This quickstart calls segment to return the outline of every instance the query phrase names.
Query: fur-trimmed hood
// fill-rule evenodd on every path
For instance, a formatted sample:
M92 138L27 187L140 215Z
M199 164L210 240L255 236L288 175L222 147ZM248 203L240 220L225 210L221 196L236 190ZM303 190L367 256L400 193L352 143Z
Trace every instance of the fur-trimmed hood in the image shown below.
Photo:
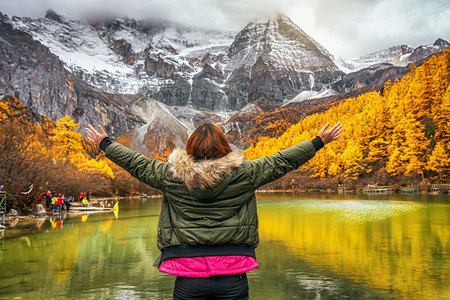
M185 183L189 190L197 189L204 190L210 187L212 187L221 180L232 173L233 169L242 165L244 158L240 155L233 152L221 158L197 161L195 161L193 157L187 154L186 150L177 147L168 157L168 161L170 165L169 171L173 174L173 178L181 181Z

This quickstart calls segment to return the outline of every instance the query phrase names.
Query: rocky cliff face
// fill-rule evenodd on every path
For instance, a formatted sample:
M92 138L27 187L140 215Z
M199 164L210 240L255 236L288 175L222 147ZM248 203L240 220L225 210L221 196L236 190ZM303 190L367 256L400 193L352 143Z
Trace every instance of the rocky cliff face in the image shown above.
M217 52L221 57L224 51L232 43L233 34L208 30L200 30L182 27L175 24L147 21L139 21L121 18L106 20L79 20L49 11L44 18L34 19L13 17L9 22L13 24L14 28L29 33L36 40L46 46L63 61L68 71L83 80L109 93L130 94L142 94L169 105L185 105L189 103L202 107L202 101L192 101L192 91L194 83L201 75L204 63L209 60L214 62ZM208 109L214 109L214 104L209 102ZM201 89L201 84L195 85Z
M109 98L99 90L90 86L78 78L66 71L62 62L44 46L26 33L13 29L11 25L4 22L5 16L2 15L0 19L0 94L6 95L10 94L20 98L24 105L36 114L45 116L54 121L66 115L71 116L83 126L93 122L101 121L113 135L120 135L136 125L143 122L142 119L128 111L120 102L116 101L111 94Z
M284 15L279 15L265 22L252 22L237 35L227 54L229 60L224 70L230 73L230 89L237 91L241 89L244 84L248 84L248 101L244 105L262 98L281 104L284 100L291 99L301 92L307 90L314 90L319 91L324 89L344 75L334 63L329 53Z

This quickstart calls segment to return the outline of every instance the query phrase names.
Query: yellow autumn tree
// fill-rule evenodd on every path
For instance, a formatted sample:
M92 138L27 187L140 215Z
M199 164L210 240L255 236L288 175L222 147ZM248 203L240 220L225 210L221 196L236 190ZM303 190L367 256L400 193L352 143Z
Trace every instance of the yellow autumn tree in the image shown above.
M432 153L428 160L427 165L427 169L438 173L441 180L442 180L443 176L447 177L446 175L448 174L450 166L450 156L448 152L448 149L445 149L444 145L440 142L436 144Z
M86 171L103 174L114 179L114 175L106 160L98 160L90 158L82 144L82 138L81 134L74 131L79 128L79 124L75 122L71 117L66 116L57 121L55 129L53 131L53 139L55 143L55 158L63 160L69 159L78 169Z
M371 168L365 163L362 151L360 147L354 143L350 143L345 149L341 156L341 161L342 159L344 173L346 178L351 178L349 179L357 180L361 174L370 172Z
M415 120L411 114L406 115L393 130L392 141L389 146L391 155L396 151L395 160L399 160L400 166L398 163L392 164L393 159L389 158L389 162L386 166L388 172L396 175L403 174L409 176L415 174L420 174L423 172L425 165L424 156L425 158L426 150L428 145L424 133L424 126L419 121Z

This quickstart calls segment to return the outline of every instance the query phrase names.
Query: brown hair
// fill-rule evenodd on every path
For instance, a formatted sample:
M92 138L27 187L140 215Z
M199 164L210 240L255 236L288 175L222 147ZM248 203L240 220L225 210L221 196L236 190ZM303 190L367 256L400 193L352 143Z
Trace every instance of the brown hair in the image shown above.
M224 157L232 151L230 146L225 135L221 129L215 125L210 123L206 123L199 126L192 134L189 138L187 142L186 147L187 154L191 155L198 159L207 159Z

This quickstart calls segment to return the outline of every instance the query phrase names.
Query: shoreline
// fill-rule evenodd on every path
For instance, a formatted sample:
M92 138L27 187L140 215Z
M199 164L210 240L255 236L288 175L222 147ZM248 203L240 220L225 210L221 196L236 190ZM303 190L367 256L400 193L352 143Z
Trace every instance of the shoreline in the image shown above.
M72 215L88 214L109 213L113 211L112 208L115 202L125 199L132 199L139 200L160 198L163 195L149 195L145 197L132 197L134 196L115 198L117 197L111 197L93 198L90 203L92 206L85 207L81 202L72 202L70 211L63 210L60 212L55 212L49 211L45 214L37 214L31 211L29 214L15 215L9 215L9 213L5 215L5 225L6 225L15 221L26 221L63 215L67 214ZM418 192L400 192L394 188L391 192L381 193L362 192L362 188L356 188L358 189L342 190L329 188L324 190L325 189L259 189L254 192L258 194L283 193L324 193L329 194L333 193L338 194L360 194L373 195L392 194L415 195L450 195L448 191L446 192L437 191L432 192L423 190L419 190ZM102 206L101 201L107 201Z
M281 192L292 193L328 193L351 194L375 194L370 192L364 192L362 186L357 188L352 188L344 190L336 189L337 188L317 189L313 188L307 189L260 189L256 190L256 193L277 193ZM399 191L399 188L392 187L392 191L386 194L407 194L442 195L450 195L449 191L443 191L445 192L437 191L433 191L419 190L418 192L414 191L415 192L403 191L404 192Z

